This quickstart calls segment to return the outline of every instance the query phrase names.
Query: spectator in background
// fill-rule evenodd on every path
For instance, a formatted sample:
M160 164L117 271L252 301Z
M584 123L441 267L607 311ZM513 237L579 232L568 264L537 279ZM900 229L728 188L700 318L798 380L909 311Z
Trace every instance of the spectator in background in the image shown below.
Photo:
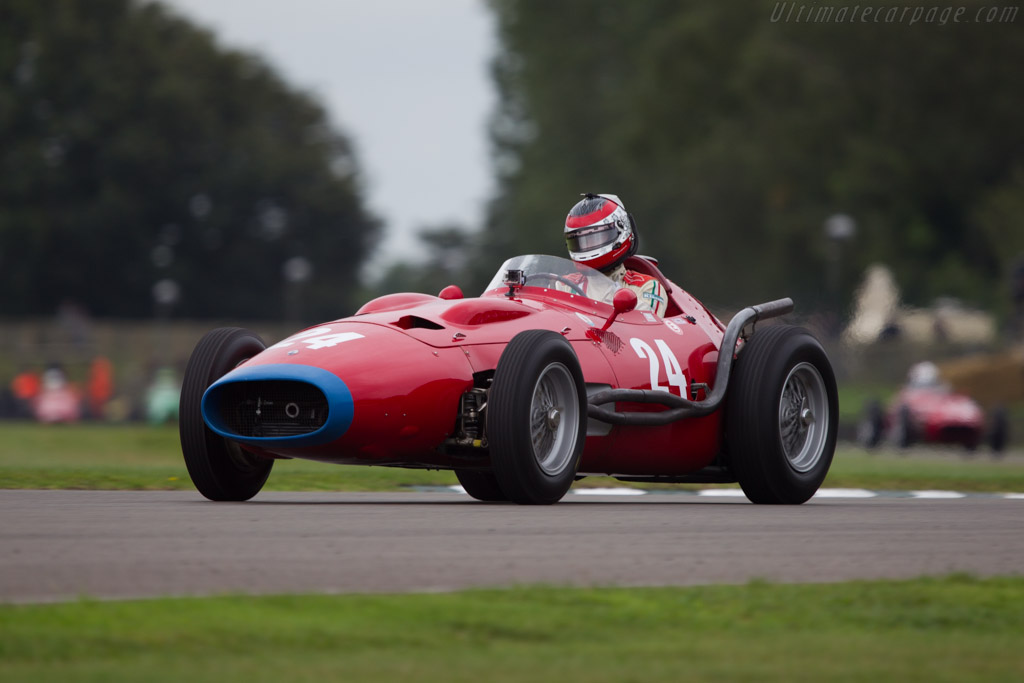
M13 378L10 387L14 402L13 411L13 417L22 418L32 417L33 413L32 407L41 390L42 380L38 371L24 366L21 371Z
M181 389L181 384L174 367L160 367L156 371L151 383L147 389L145 398L146 418L151 425L158 425L177 420Z
M113 370L111 362L106 357L98 356L91 363L89 374L86 397L87 418L99 420L106 418L106 407L113 395Z
M52 364L44 371L40 390L33 403L33 415L39 421L45 423L74 422L81 418L81 398L77 387L70 383L62 367L58 364Z

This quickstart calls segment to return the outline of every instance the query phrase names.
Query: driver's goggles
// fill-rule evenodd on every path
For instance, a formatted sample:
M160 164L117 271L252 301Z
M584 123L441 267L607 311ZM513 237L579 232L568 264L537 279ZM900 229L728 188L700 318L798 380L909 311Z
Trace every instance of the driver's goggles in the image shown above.
M617 240L619 233L618 224L614 222L580 229L566 235L567 248L570 252L579 253L588 252L613 243Z

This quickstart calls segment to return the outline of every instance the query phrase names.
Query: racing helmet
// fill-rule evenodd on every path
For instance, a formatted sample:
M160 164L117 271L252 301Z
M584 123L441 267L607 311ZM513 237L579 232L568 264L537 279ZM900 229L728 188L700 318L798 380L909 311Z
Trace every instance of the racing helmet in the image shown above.
M940 384L940 373L939 369L933 362L927 361L923 361L913 365L908 372L908 382L911 387L930 387Z
M636 253L638 246L638 235L633 217L626 212L621 201L616 195L586 193L580 201L570 210L565 223L564 233L570 257L575 261L599 270L607 271L616 268L628 257Z

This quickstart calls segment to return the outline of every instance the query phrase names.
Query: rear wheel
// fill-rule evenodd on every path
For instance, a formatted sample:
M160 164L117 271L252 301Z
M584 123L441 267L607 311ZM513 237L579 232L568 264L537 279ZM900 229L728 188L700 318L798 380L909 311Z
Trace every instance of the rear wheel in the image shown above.
M202 395L211 384L244 361L260 353L266 347L261 338L254 333L240 328L218 328L206 334L197 344L186 367L179 406L179 427L182 450L189 474L198 491L212 501L242 501L250 499L261 490L272 468L273 460L248 453L237 444L216 434L206 426L201 411Z
M735 363L727 400L726 429L730 465L747 497L756 504L801 504L818 490L829 469L835 450L838 419L838 400L834 374L827 356L818 341L805 329L779 325L762 328L748 340Z
M460 484L471 497L484 502L495 502L508 501L508 498L501 489L494 474L490 472L470 470L458 470L454 471Z
M552 504L561 499L573 484L585 441L586 419L586 394L579 361L570 344L559 334L545 330L529 330L515 335L499 358L488 400L487 431L495 480L509 500L522 504Z

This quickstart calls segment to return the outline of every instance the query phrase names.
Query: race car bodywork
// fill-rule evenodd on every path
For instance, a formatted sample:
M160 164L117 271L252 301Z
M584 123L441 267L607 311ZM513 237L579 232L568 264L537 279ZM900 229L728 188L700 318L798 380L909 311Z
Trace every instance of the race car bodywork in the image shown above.
M671 482L739 482L751 501L770 503L802 503L814 494L826 474L833 455L838 411L834 375L822 347L805 329L773 324L748 334L753 323L791 311L789 299L743 309L726 327L693 297L663 277L653 260L634 256L627 265L661 280L670 302L664 319L637 308L636 294L588 268L558 257L530 255L507 260L480 298L465 298L452 286L435 296L403 292L367 302L355 315L306 329L267 348L252 332L235 328L215 329L198 343L186 371L180 410L182 447L191 477L201 493L214 500L245 500L260 490L275 459L301 458L341 464L453 469L468 493L479 499L551 504L562 497L577 477L607 473L620 479ZM585 293L579 286L581 276L594 283Z

